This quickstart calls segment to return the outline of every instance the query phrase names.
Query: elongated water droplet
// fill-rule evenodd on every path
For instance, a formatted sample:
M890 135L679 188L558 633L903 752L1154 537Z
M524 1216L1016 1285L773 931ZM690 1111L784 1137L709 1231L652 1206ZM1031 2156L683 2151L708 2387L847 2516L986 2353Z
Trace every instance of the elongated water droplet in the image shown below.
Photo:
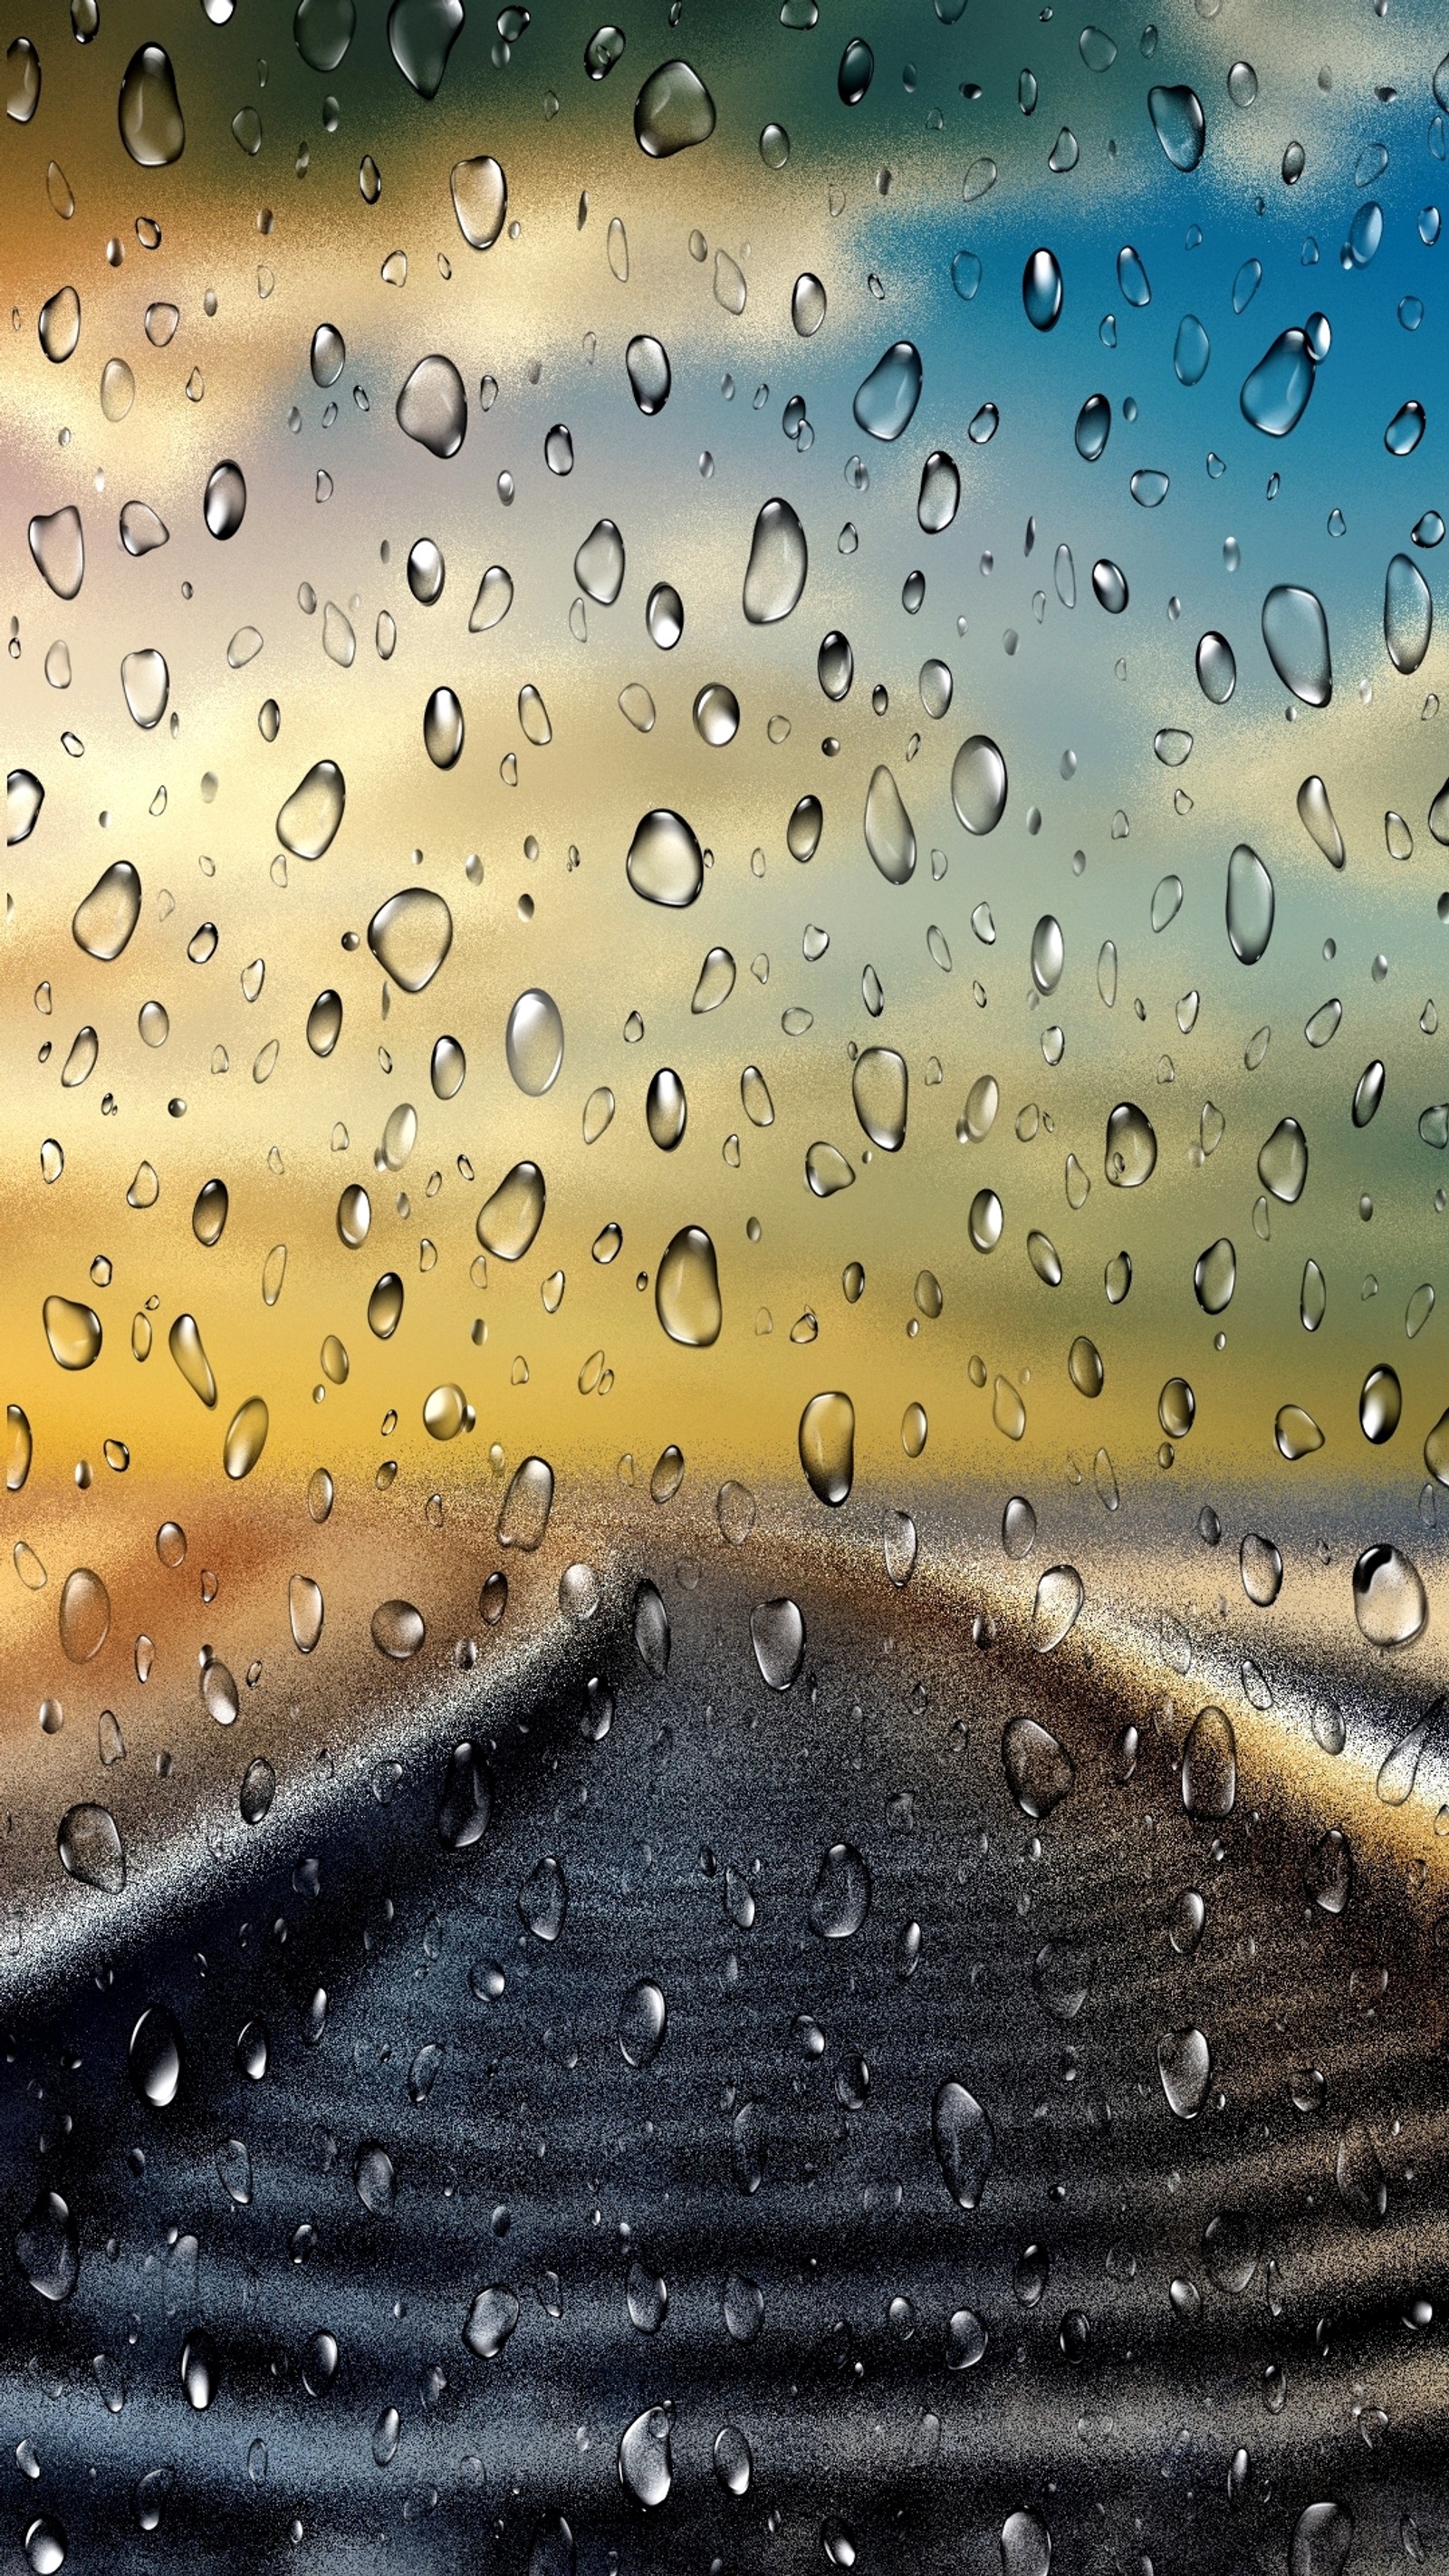
M779 622L792 613L803 592L808 572L808 555L803 528L793 506L779 498L765 502L756 517L743 587L743 612L748 623L758 626Z
M899 438L911 422L920 399L923 377L921 357L913 342L901 340L886 350L856 391L852 407L855 421L868 435L886 444Z
M121 139L132 161L144 168L166 167L178 161L185 147L185 126L170 58L161 46L148 42L133 52L122 78L118 103L118 120Z

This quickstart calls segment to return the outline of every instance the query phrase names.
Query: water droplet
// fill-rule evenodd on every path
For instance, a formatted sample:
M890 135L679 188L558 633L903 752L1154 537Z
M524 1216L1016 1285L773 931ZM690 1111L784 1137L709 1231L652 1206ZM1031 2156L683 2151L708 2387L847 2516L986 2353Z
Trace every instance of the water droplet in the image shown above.
M649 2408L634 2418L621 2434L618 2449L619 2478L626 2493L645 2510L658 2508L666 2501L674 2481L669 2416L662 2408Z
M1252 966L1260 961L1271 939L1275 910L1275 893L1271 874L1248 844L1239 844L1229 856L1226 889L1226 925L1233 952L1242 963Z
M691 1348L711 1348L721 1332L723 1318L715 1248L709 1233L693 1224L680 1229L671 1239L655 1272L656 1313L665 1333L675 1342Z
M634 891L650 903L680 909L692 904L702 888L704 871L703 853L693 832L683 817L669 808L657 808L643 816L635 831L626 862L627 878Z
M801 338L812 338L824 323L827 311L827 297L824 285L814 273L804 272L796 279L791 298L791 316L794 328Z
M1106 1127L1105 1176L1112 1185L1121 1188L1138 1188L1150 1179L1157 1161L1157 1141L1155 1132L1145 1113L1133 1102L1121 1102L1111 1111Z
M1036 1821L1044 1820L1072 1790L1076 1769L1070 1755L1054 1735L1031 1718L1019 1717L1008 1722L1002 1733L1002 1762L1009 1790L1021 1812ZM1069 1583L1052 1589L1059 1608L1072 1597ZM1074 1570L1064 1567L1053 1570L1068 1578Z
M136 2094L155 2109L166 2109L174 2102L181 2081L183 2062L181 2031L173 2015L165 2005L152 2005L143 2010L133 2027L128 2048L128 2074Z
M668 354L662 343L654 335L642 334L630 339L625 352L626 374L637 409L646 418L656 417L666 405L672 388L672 373Z
M1243 382L1239 397L1242 415L1250 424L1272 438L1286 437L1297 425L1307 407L1316 379L1315 357L1305 331L1295 327L1281 332Z
M384 970L403 992L411 995L423 991L443 965L452 943L453 927L450 909L442 897L427 888L414 887L401 890L381 905L368 923L368 945Z
M126 1883L126 1861L120 1834L110 1809L100 1805L85 1803L71 1807L60 1821L56 1845L62 1865L70 1876L106 1894L120 1895Z
M1022 275L1022 300L1027 319L1037 331L1045 333L1054 329L1061 315L1063 304L1063 283L1061 269L1054 253L1048 248L1038 248L1028 258Z
M230 1480L239 1481L249 1475L259 1460L267 1439L270 1423L269 1409L263 1397L253 1396L245 1401L234 1414L226 1432L223 1448L223 1470Z
M145 730L155 729L165 711L169 693L169 670L164 657L156 648L144 648L123 657L120 672L123 692L128 710L138 727Z
M816 1395L807 1403L800 1418L798 1444L801 1465L811 1489L820 1501L832 1507L845 1503L851 1490L854 1473L855 1408L849 1396L837 1390Z
M769 1688L782 1692L791 1688L803 1665L806 1641L805 1624L798 1606L790 1597L758 1603L750 1614L750 1633L758 1670Z
M246 485L241 467L228 458L217 464L208 476L204 492L203 515L208 532L219 541L229 540L239 531L244 519L247 503Z
M858 1121L869 1139L886 1152L897 1152L905 1142L909 1094L909 1076L905 1059L893 1049L872 1046L859 1052L852 1073L852 1095Z
M1206 137L1204 113L1196 91L1185 85L1150 87L1147 103L1154 131L1166 157L1176 169L1185 173L1196 169L1203 156Z
M1196 2118L1204 2106L1213 2069L1209 2044L1201 2030L1192 2026L1166 2035L1157 2044L1157 2065L1163 2093L1171 2112L1184 2122Z
M563 1064L564 1030L558 1007L547 992L533 987L518 997L509 1015L504 1046L509 1071L518 1089L529 1097L542 1097L551 1088Z
M444 461L456 455L463 444L467 428L467 399L461 376L452 361L442 354L432 354L420 360L412 369L398 395L395 412L399 426L408 437Z
M1268 591L1263 603L1261 623L1265 647L1277 677L1301 702L1314 707L1327 706L1333 693L1328 625L1322 603L1313 591L1294 585L1278 585Z
M303 860L317 860L331 845L343 818L346 790L343 774L336 763L325 759L314 763L282 806L276 818L276 834L285 849Z
M853 415L858 425L870 436L886 444L899 438L911 422L921 395L923 377L920 354L910 341L898 341L888 348L858 388L853 403Z
M1302 1194L1307 1178L1309 1157L1306 1138L1300 1124L1290 1116L1279 1121L1260 1151L1257 1162L1258 1176L1264 1189L1283 1204L1294 1204Z
M915 870L917 847L914 830L890 769L882 763L876 767L869 782L864 811L863 826L867 849L880 872L891 885L906 884Z
M121 81L118 104L118 120L121 140L132 161L144 169L173 165L181 156L185 143L185 127L171 60L163 48L153 42L140 46L131 56Z
M653 159L664 159L709 140L716 126L716 110L708 90L688 63L677 59L660 66L644 83L634 107L634 132L640 150Z
M99 1317L86 1305L52 1294L44 1300L42 1310L43 1325L52 1356L62 1368L74 1371L90 1367L99 1355L102 1345L102 1328Z
M995 2154L995 2137L990 2119L980 2102L958 2080L945 2080L939 2085L933 2099L931 2117L932 2143L946 2187L959 2206L970 2211L979 2205Z
M804 530L791 504L778 498L765 502L756 517L743 587L743 612L748 623L758 626L778 622L792 613L804 589L809 566Z
M72 920L72 933L77 946L86 954L102 962L112 962L122 954L134 931L140 914L142 896L141 879L131 863L120 859L107 868L78 907Z
M507 181L501 165L488 154L457 161L450 174L450 188L455 216L464 240L476 251L490 250L502 232L507 213Z
M373 1644L378 1653L392 1661L409 1660L417 1654L425 1642L426 1630L422 1615L415 1606L404 1600L394 1599L383 1602L372 1614L370 1632Z
M1414 673L1425 658L1432 634L1433 612L1431 592L1417 566L1403 553L1393 555L1386 571L1383 620L1386 649L1395 668L1405 675Z
M83 527L79 511L70 504L51 514L34 516L28 524L28 539L31 556L53 593L67 602L77 596L84 577L84 550Z
M41 2189L16 2231L14 2243L15 2259L30 2287L50 2304L61 2304L72 2295L78 2278L79 2262L78 2229L66 2200L53 2190Z
M1370 1644L1391 1650L1412 1643L1422 1632L1428 1620L1427 1594L1417 1568L1397 1547L1379 1543L1364 1550L1355 1561L1352 1578L1353 1604L1359 1630Z

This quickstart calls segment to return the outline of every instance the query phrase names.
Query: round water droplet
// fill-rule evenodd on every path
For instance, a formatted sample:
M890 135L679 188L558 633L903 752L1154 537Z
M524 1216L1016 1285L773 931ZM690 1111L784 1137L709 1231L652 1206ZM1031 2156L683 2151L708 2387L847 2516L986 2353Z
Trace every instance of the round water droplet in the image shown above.
M551 1088L561 1068L564 1054L564 1030L559 1008L548 993L534 987L519 996L509 1013L504 1047L509 1071L518 1089L529 1097L541 1097Z
M459 451L465 439L467 427L467 401L462 379L454 363L444 355L435 354L422 358L411 371L398 394L395 417L405 434L440 459L449 459Z
M654 335L642 334L630 339L625 352L626 372L632 395L639 412L646 418L656 417L667 404L672 386L672 373L668 354L662 343Z
M704 872L703 852L692 830L683 817L669 808L657 808L643 816L635 831L626 862L627 879L635 892L651 903L671 908L683 908L693 903L702 888Z
M654 159L664 159L707 141L715 129L716 107L705 85L688 63L677 59L665 63L646 80L635 103L634 133L641 152Z

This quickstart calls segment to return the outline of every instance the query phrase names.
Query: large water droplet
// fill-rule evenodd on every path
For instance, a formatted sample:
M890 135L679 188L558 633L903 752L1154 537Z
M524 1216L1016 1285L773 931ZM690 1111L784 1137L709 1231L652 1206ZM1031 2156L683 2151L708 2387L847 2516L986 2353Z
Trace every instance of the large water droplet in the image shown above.
M1151 1123L1142 1109L1133 1102L1121 1102L1111 1111L1107 1122L1105 1152L1105 1175L1109 1182L1119 1188L1137 1188L1151 1177L1157 1159L1157 1138Z
M659 67L644 83L634 107L634 133L641 152L654 159L665 159L708 140L716 126L716 109L708 90L689 64L677 58Z
M443 965L452 944L453 922L446 900L428 888L412 887L400 890L381 905L369 921L367 935L369 947L384 971L403 992L412 995L423 991Z
M669 808L657 808L643 816L634 833L626 862L626 873L632 889L650 903L672 908L685 908L697 898L703 883L704 869L703 854L694 833L681 815Z
M1274 882L1267 868L1248 844L1239 844L1230 855L1227 872L1225 917L1229 939L1236 957L1246 965L1254 965L1263 957L1272 935L1275 910Z
M79 2261L78 2230L68 2203L56 2192L42 2188L18 2227L14 2242L16 2263L30 2287L49 2303L60 2304L70 2297L78 2280Z
M888 348L858 388L852 405L855 422L870 436L886 444L899 438L911 422L921 395L923 376L920 354L912 342L902 340Z
M126 1859L119 1831L110 1809L98 1804L83 1803L70 1808L60 1822L57 1839L58 1855L68 1875L111 1896L121 1894L126 1882Z
M657 1268L655 1283L656 1312L662 1327L672 1340L687 1347L708 1348L718 1339L723 1319L715 1247L708 1232L691 1224L679 1230L670 1241Z
M148 2006L134 2023L128 2047L128 2075L138 2096L153 2107L161 2110L173 2104L181 2081L183 2062L181 2031L172 2012L163 2004Z
M1383 619L1385 645L1394 667L1406 676L1418 669L1428 651L1433 625L1432 596L1415 562L1400 552L1392 557L1386 571Z
M545 1175L535 1163L524 1160L512 1167L480 1210L476 1222L477 1237L484 1249L506 1262L521 1260L531 1246L543 1221L546 1203Z
M417 94L428 101L436 95L444 76L451 50L465 22L464 0L394 0L387 21L388 43L396 64Z
M784 1597L756 1604L750 1615L751 1640L760 1675L770 1689L782 1692L792 1687L803 1665L806 1640L805 1623L797 1603L792 1598Z
M1316 593L1300 586L1281 584L1270 589L1263 602L1261 623L1264 643L1277 677L1301 702L1314 707L1326 707L1332 696L1331 654L1326 614Z
M164 656L153 646L124 655L120 668L122 688L128 710L137 726L145 731L155 729L165 711L169 693L169 670Z
M1299 1122L1286 1115L1276 1126L1261 1148L1257 1162L1258 1176L1264 1189L1283 1204L1294 1204L1302 1194L1307 1178L1309 1159L1307 1141Z
M247 491L242 469L234 460L227 459L218 463L208 476L204 492L203 513L206 528L215 539L224 541L234 537L242 525L247 505Z
M503 230L507 212L507 181L501 165L490 155L481 155L458 161L451 170L450 187L455 216L464 239L474 250L485 251L492 247Z
M324 759L313 764L276 816L276 834L285 849L303 860L317 860L329 849L343 818L346 790L343 773L334 761Z
M954 760L951 777L951 797L958 818L969 834L986 835L996 828L1005 810L1008 793L1008 779L1005 761L996 743L989 736L977 734L963 742Z
M1306 334L1295 326L1280 333L1244 381L1240 393L1240 409L1246 421L1274 439L1286 436L1295 428L1306 409L1316 381L1316 362Z
M43 1327L52 1356L62 1368L74 1371L90 1367L100 1353L103 1335L100 1319L89 1306L52 1294L44 1300L42 1310Z
M146 43L131 55L121 82L118 103L119 132L128 155L139 167L150 168L169 166L179 159L185 146L185 127L171 60L161 45Z
M1186 84L1150 87L1147 102L1154 131L1165 155L1175 168L1183 172L1193 171L1202 160L1206 136L1203 109L1196 92Z
M893 885L903 885L913 876L918 848L913 827L890 768L880 763L874 770L868 786L863 819L864 838L870 855L883 877Z
M449 459L461 449L467 430L467 401L462 379L454 363L444 355L432 354L419 361L410 372L396 400L396 418L403 433L441 459Z
M1053 330L1061 316L1063 305L1063 283L1060 265L1054 253L1048 248L1038 248L1028 258L1022 276L1022 300L1027 319L1037 331L1045 333Z
M28 525L28 541L33 560L54 594L66 602L77 596L84 577L84 551L83 528L79 510L68 504L52 514L33 516Z
M800 1419L798 1438L800 1462L812 1490L823 1503L833 1507L843 1504L851 1492L854 1470L855 1409L849 1396L837 1390L815 1395L805 1406Z
M663 2505L672 2488L673 2474L669 2415L661 2408L651 2408L635 2417L622 2433L618 2448L618 2466L621 2485L636 2503L647 2510Z
M1360 1553L1352 1573L1353 1605L1359 1629L1368 1642L1383 1649L1399 1648L1413 1642L1422 1632L1428 1620L1428 1600L1422 1579L1414 1563L1396 1547L1379 1543Z
M932 2143L944 2181L955 2202L965 2210L977 2208L995 2155L995 2138L991 2122L981 2103L957 2080L942 2081L933 2098L931 2117Z
M1008 1787L1021 1812L1034 1820L1044 1820L1071 1791L1075 1777L1075 1763L1055 1735L1030 1718L1019 1717L1008 1722L1002 1734L1002 1760ZM1073 1569L1059 1569L1068 1576Z
M882 1046L863 1049L857 1057L852 1074L852 1095L858 1121L871 1141L887 1152L899 1151L905 1141L909 1095L909 1076L905 1059L896 1051Z
M793 506L777 497L766 502L756 516L742 594L743 613L748 623L759 626L778 622L791 614L802 594L808 573L808 555L803 528Z
M89 956L103 962L112 962L122 954L134 931L140 914L142 891L140 878L132 863L120 859L107 868L73 914L72 933L77 946Z
M1171 2112L1180 2120L1189 2121L1197 2117L1205 2103L1213 2066L1208 2041L1200 2029L1191 2027L1166 2034L1157 2044L1157 2063L1162 2090Z

